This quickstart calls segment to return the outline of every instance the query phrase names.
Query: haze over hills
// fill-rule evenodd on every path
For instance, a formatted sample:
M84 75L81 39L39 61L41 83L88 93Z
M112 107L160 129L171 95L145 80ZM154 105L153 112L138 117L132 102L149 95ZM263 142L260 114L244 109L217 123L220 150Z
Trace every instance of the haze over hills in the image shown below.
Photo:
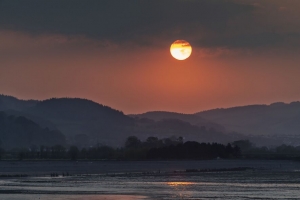
M29 147L35 145L35 146L40 145L47 145L51 146L56 145L66 145L65 137L60 131L56 130L43 129L39 125L32 121L24 117L20 116L16 117L9 115L2 111L0 114L0 135L1 147L8 149L24 147Z
M8 98L12 99L16 104L21 105L28 102L1 95L0 98L6 100L1 102L8 102L6 107L5 103L2 104L2 110L9 114L19 116L23 116L37 123L41 123L41 126L46 126L61 131L66 137L69 144L75 144L80 146L93 145L100 143L110 145L120 145L124 143L125 138L129 136L130 134L129 130L131 130L133 126L133 119L125 115L121 112L113 109L107 106L104 106L86 99L70 98L50 99L43 101L35 101L29 106L25 106L11 107ZM15 111L11 108L17 109Z
M79 143L82 141L76 141L76 137L81 134L78 139L85 137L88 144L100 142L98 143L113 145L111 143L122 144L124 139L122 135L127 136L131 135L129 131L133 125L133 119L125 115L121 112L113 109L107 106L104 106L89 100L81 99L61 98L59 99L51 99L39 102L34 106L26 110L27 113L47 119L56 125L69 139L71 143Z
M289 104L281 103L274 103L270 105L256 105L236 107L224 109L217 109L200 112L195 114L196 115L215 122L224 126L227 130L239 132L244 134L259 135L300 135L300 102L293 102Z
M132 117L145 118L151 119L155 121L160 121L166 119L178 119L183 121L188 122L193 125L199 126L199 127L203 126L207 128L208 129L212 128L218 131L225 131L225 128L221 125L214 122L193 114L187 114L171 112L159 111L154 111L150 112L147 112L142 114L132 115L128 115Z
M187 140L193 140L205 142L230 142L235 138L230 135L226 135L222 131L205 126L204 122L207 124L212 123L195 115L193 124L188 121L184 121L184 118L178 119L163 119L155 121L150 119L143 119L133 118L107 106L102 105L86 99L70 98L49 99L42 101L31 101L31 105L27 105L28 101L19 100L15 98L2 95L0 97L3 101L1 109L8 115L21 116L33 121L43 128L47 127L51 130L57 130L62 132L66 137L68 144L74 144L80 147L94 145L98 143L113 146L122 146L128 136L135 135L141 139L145 139L150 136L155 136L159 138L173 137L174 138L181 136ZM12 106L11 100L18 106ZM201 126L194 125L200 123ZM27 104L22 106L22 103Z
M186 141L212 142L226 143L243 138L235 134L230 135L220 131L211 128L207 128L204 126L198 127L200 126L193 125L189 122L178 119L164 119L157 121L152 120L147 118L135 118L135 126L133 132L137 134L141 139L145 139L149 136L154 136L159 138L166 137L182 136L185 142Z
M159 138L173 137L174 138L182 136L185 141L192 140L203 142L215 142L226 143L241 139L249 139L261 145L266 145L279 144L283 143L296 145L300 144L300 103L296 102L289 104L279 103L268 105L255 105L205 111L194 114L184 114L160 111L134 115L126 115L120 111L114 109L85 99L71 98L55 98L42 101L38 101L32 100L28 101L20 100L10 96L0 95L0 111L4 111L6 116L18 117L21 116L36 124L42 129L48 128L51 131L60 131L66 138L66 143L70 145L74 144L80 147L85 147L98 144L117 146L122 146L128 136L134 135L143 140L150 136L155 136ZM4 144L6 138L1 137Z
M189 122L194 125L198 126L205 125L203 126L214 128L230 135L234 133L242 134L243 135L259 145L268 145L286 143L284 144L300 145L300 102L293 102L289 104L278 102L280 103L274 103L270 105L253 105L209 110L200 112L193 114L185 114L157 111L159 112L149 112L131 116L139 118L149 118L154 120L169 119L180 119Z

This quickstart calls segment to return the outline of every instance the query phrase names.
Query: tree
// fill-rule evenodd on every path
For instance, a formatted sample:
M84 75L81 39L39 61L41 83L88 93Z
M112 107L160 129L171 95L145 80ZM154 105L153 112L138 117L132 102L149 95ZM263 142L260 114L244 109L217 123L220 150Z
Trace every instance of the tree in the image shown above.
M69 155L72 161L73 160L77 160L79 153L79 149L75 146L71 146L69 149Z
M0 147L0 160L1 160L3 155L5 154L5 150L4 149Z
M65 154L65 150L66 151L64 147L61 145L56 145L51 148L52 150L52 157L57 159L58 158L63 158Z
M146 141L146 142L150 143L154 143L158 142L158 138L156 137L151 136L147 138Z
M253 148L253 144L248 140L237 140L239 141L235 141L231 144L234 146L238 146L239 147L241 152L244 153L252 149Z
M147 138L145 144L142 145L145 146L148 148L150 148L159 147L161 142L160 141L157 137L153 137L151 136Z
M128 148L138 148L140 146L141 142L136 136L129 136L126 141L125 143L125 147Z

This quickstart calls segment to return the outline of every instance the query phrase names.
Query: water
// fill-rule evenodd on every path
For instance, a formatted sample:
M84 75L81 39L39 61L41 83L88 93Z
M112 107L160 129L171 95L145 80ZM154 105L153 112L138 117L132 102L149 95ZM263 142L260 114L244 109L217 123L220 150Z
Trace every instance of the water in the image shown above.
M300 170L299 163L287 161L253 161L249 162L231 161L207 161L208 163L201 161L181 162L168 162L165 166L160 163L160 171L148 171L138 170L122 173L123 170L109 169L115 173L108 172L96 174L87 174L83 173L67 177L52 177L41 175L32 175L28 177L18 178L0 178L0 200L32 200L36 199L47 200L83 200L87 199L94 200L114 200L118 199L131 200L149 199L152 200L170 200L185 199L189 200L202 199L300 199ZM220 167L220 162L223 166L243 166L256 165L260 164L258 169L242 171L204 172L189 173L175 172L168 170L170 165L179 170L180 166L196 164L200 169L205 163L205 166L215 164L216 168ZM148 166L156 166L156 162L148 162ZM140 162L125 162L132 166ZM122 162L118 162L118 166L122 168ZM28 164L24 168L28 169ZM18 170L21 171L22 167Z

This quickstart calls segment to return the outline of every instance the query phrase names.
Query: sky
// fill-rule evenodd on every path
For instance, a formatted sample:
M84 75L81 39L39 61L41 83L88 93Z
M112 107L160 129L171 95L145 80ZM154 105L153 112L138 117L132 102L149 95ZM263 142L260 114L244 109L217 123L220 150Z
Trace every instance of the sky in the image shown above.
M14 96L21 99L46 99L54 97L76 97L89 99L122 111L126 114L141 113L149 111L160 110L184 113L193 113L214 108L229 107L253 104L269 104L275 102L291 102L300 100L300 0L100 0L53 0L49 1L31 0L0 0L0 93ZM174 41L180 39L188 41L193 49L192 55L184 61L178 61L170 55L170 46Z

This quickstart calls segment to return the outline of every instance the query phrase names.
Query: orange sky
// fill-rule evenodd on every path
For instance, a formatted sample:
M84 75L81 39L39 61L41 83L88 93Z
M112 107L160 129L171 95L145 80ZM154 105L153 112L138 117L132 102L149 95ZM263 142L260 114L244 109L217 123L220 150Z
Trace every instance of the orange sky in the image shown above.
M178 61L171 57L169 49L174 39L163 33L156 37L144 36L150 41L152 45L139 45L129 40L120 42L107 39L97 39L81 35L68 35L60 33L43 33L36 35L20 30L2 29L0 31L0 93L17 97L23 99L45 99L53 97L77 97L89 99L122 111L127 114L144 112L154 110L162 110L186 113L192 113L208 109L251 104L267 104L280 101L288 102L300 100L300 72L299 39L292 37L282 44L276 45L269 44L253 48L241 46L228 47L220 45L208 47L193 43L196 35L190 33L181 38L190 42L193 48L192 56L184 61ZM299 8L299 4L294 1L287 1L288 5L280 6L278 0L271 4L270 1L265 1L266 5L258 4L254 6L268 6L266 10L270 9L267 14L258 9L254 17L261 16L275 16L274 9L281 13L291 8L289 14L284 14L277 21L267 18L256 27L258 32L266 24L279 33L293 32L297 34L300 26L296 27L300 15L292 11ZM246 32L250 25L233 33ZM227 23L228 28L236 23L235 19ZM247 15L242 19L247 21Z

